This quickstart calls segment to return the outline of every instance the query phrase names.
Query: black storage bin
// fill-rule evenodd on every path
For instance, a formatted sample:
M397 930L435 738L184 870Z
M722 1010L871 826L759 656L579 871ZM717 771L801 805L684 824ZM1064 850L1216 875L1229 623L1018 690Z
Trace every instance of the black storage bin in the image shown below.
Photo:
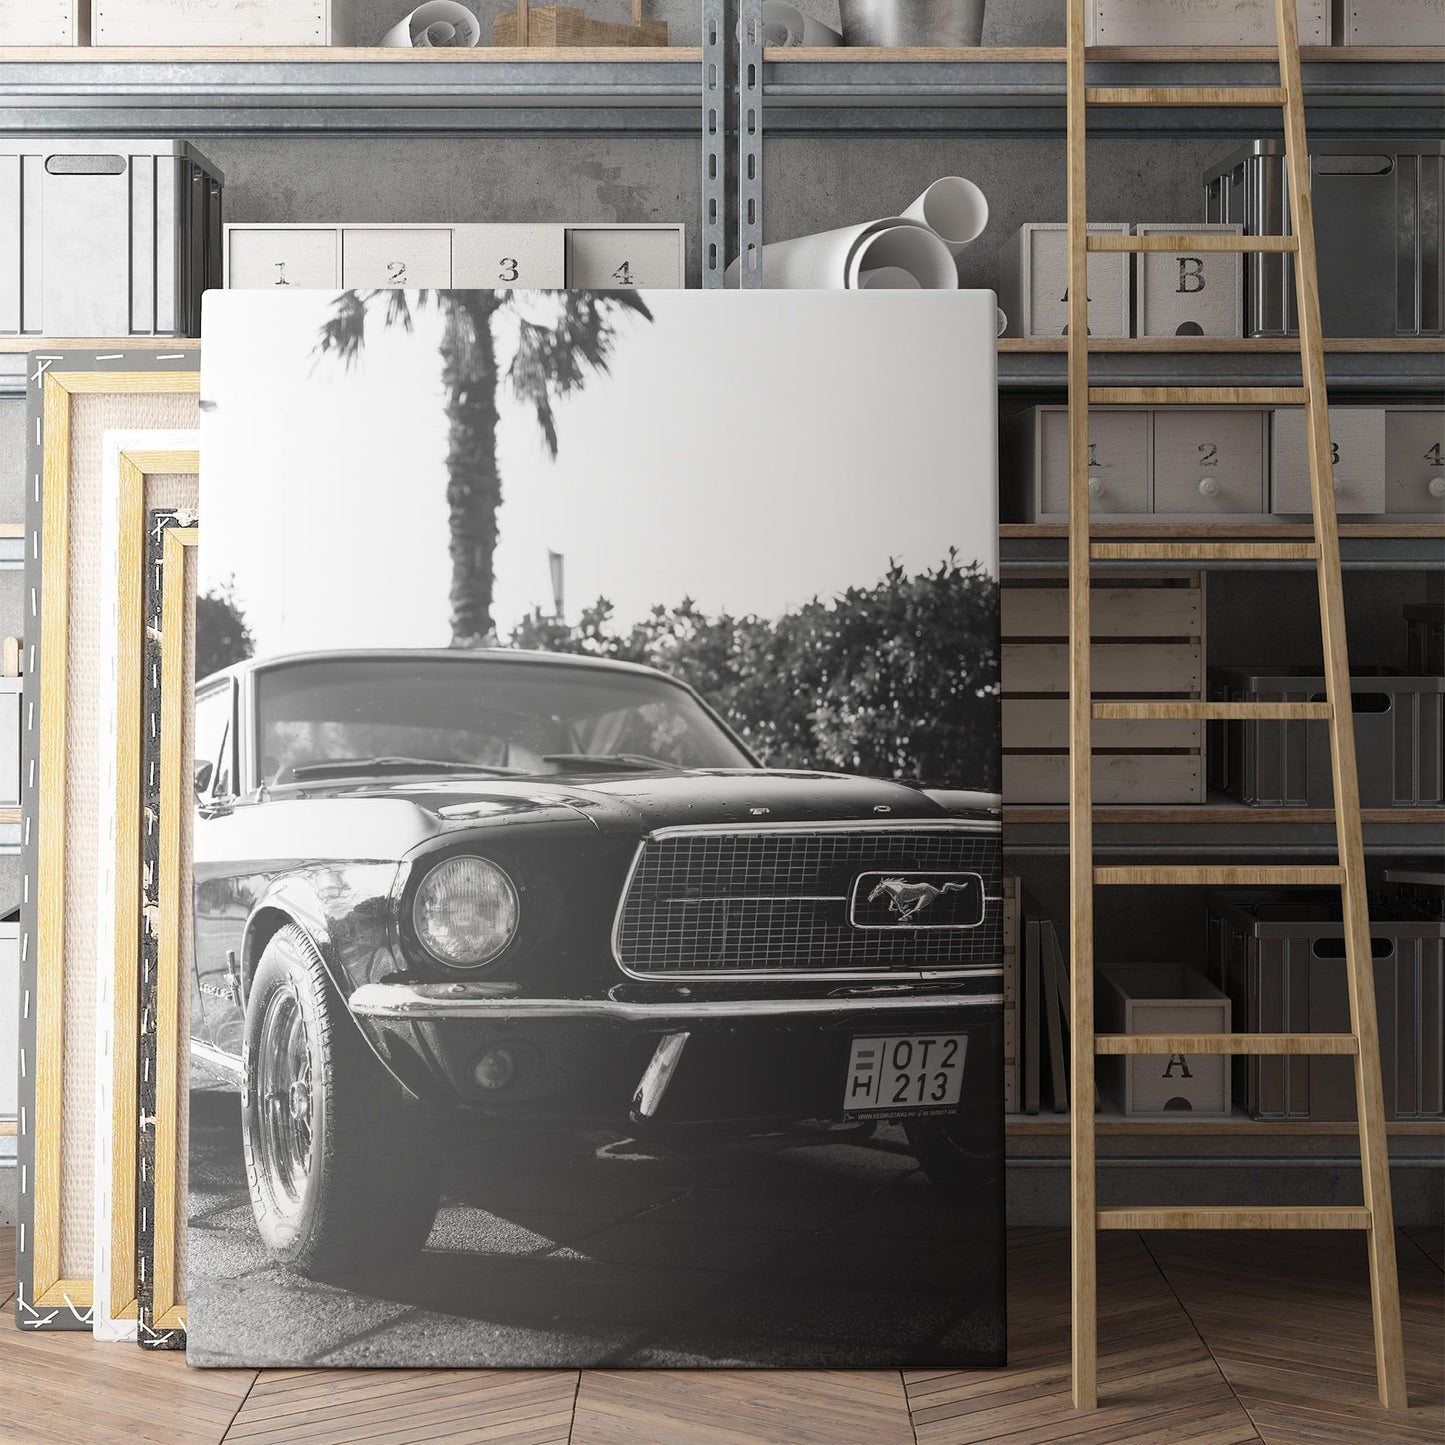
M1403 609L1407 632L1406 666L1409 671L1434 674L1445 674L1445 603L1408 604Z
M1442 293L1445 289L1445 248L1441 247L1442 194L1445 190L1445 145L1438 138L1392 136L1359 140L1311 137L1310 168L1323 334L1336 337L1439 336L1442 331ZM1289 233L1290 223L1283 141L1260 139L1205 171L1205 221L1242 223L1246 235ZM1298 330L1291 254L1258 254L1245 257L1245 336L1294 335Z
M1353 668L1351 681L1361 806L1367 808L1439 806L1445 796L1445 679L1393 669ZM1250 719L1208 724L1209 784L1251 805L1285 807L1329 807L1333 800L1330 741L1326 721L1265 721ZM1209 696L1216 701L1324 701L1326 679L1308 669L1210 668Z
M1338 898L1254 890L1212 894L1206 908L1210 978L1229 996L1237 1032L1352 1032ZM1386 1118L1431 1119L1445 1117L1445 1048L1445 923L1395 903L1372 902L1370 919ZM1351 1056L1240 1057L1233 1061L1233 1099L1258 1120L1355 1120L1354 1060Z

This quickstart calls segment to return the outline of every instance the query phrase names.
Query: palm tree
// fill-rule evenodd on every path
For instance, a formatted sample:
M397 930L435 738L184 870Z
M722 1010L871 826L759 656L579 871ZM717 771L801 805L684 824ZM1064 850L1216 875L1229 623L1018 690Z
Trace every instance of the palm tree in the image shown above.
M374 305L384 307L384 325L412 331L416 313L433 305L443 321L440 348L449 432L447 499L450 511L452 646L481 646L494 636L492 611L498 511L502 498L496 447L500 377L494 322L509 310L516 319L519 339L505 376L517 398L532 408L551 457L559 451L553 400L581 389L592 372L607 373L615 336L614 315L629 311L651 321L651 313L637 293L444 291L365 290L343 292L321 330L316 353L337 356L349 367L356 362L365 344L367 317ZM552 312L541 321L532 313L544 297Z

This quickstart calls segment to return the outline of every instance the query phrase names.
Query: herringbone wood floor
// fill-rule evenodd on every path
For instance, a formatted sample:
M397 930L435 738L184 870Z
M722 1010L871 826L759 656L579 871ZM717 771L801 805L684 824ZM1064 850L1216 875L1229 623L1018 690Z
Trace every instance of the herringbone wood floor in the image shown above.
M1068 1399L1067 1235L1063 1230L1020 1229L1010 1235L1010 1364L1005 1370L876 1372L586 1371L193 1371L177 1356L97 1343L80 1334L20 1334L7 1322L0 1330L0 1440L17 1444L153 1441L160 1445L280 1445L411 1445L415 1442L503 1442L507 1445L791 1445L1117 1445L1344 1445L1348 1442L1438 1442L1445 1438L1445 1295L1441 1230L1400 1230L1398 1244L1411 1403L1408 1415L1387 1416L1375 1406L1364 1251L1358 1235L1108 1234L1101 1237L1101 1410L1076 1415ZM0 1297L10 1296L13 1230L0 1239Z

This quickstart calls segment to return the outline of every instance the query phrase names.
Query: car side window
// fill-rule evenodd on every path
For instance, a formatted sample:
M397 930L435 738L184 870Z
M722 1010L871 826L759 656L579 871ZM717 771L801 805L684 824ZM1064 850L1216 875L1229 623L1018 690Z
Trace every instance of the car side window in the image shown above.
M197 697L195 708L195 791L199 797L228 797L233 792L230 761L231 688L224 685Z

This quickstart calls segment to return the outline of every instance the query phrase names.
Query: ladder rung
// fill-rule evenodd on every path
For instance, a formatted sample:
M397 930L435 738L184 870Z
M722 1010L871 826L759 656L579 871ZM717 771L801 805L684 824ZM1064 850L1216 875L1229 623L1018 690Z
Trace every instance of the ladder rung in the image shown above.
M1285 92L1282 87L1248 86L1244 87L1103 87L1086 89L1086 103L1097 105L1192 106L1263 106L1282 107L1285 102Z
M1106 701L1093 703L1093 717L1097 719L1142 720L1235 720L1239 719L1328 720L1331 710L1328 702L1232 701Z
M1171 1055L1175 1054L1280 1056L1285 1055L1355 1055L1358 1051L1358 1040L1353 1034L1301 1033L1269 1034L1217 1033L1213 1034L1105 1034L1095 1036L1095 1052L1100 1055Z
M1224 387L1130 387L1107 386L1088 388L1089 405L1131 405L1270 406L1303 405L1308 401L1309 393L1305 387L1256 387L1246 386Z
M1086 250L1090 252L1212 252L1291 253L1297 250L1297 240L1293 236L1263 235L1202 234L1181 232L1173 234L1118 235L1114 234L1086 235Z
M1241 1208L1237 1207L1201 1206L1177 1208L1110 1208L1097 1210L1096 1227L1101 1230L1201 1229L1278 1230L1366 1230L1370 1228L1370 1213L1366 1208L1321 1206Z
M1091 545L1091 557L1095 560L1124 560L1133 559L1167 561L1190 560L1226 561L1317 560L1319 555L1318 543L1301 541L1281 542L1234 541L1203 542L1146 541L1096 542Z
M1180 866L1126 866L1098 867L1094 869L1094 882L1102 886L1146 886L1205 885L1235 887L1324 885L1340 885L1344 880L1344 869L1337 865L1287 865L1237 866L1184 865Z

